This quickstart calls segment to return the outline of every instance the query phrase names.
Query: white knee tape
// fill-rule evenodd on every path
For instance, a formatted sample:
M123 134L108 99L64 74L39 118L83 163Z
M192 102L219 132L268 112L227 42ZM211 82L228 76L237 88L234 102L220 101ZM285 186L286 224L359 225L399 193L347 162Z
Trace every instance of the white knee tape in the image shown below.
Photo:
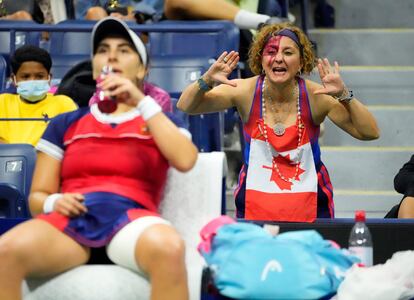
M151 226L158 224L162 224L171 225L170 222L160 217L152 216L148 216L146 217L142 217L133 221L125 226L117 233L115 235L107 246L106 250L107 254L111 261L118 265L128 268L139 273L144 274L143 270L140 270L135 259L135 250L136 244L140 236L144 230Z

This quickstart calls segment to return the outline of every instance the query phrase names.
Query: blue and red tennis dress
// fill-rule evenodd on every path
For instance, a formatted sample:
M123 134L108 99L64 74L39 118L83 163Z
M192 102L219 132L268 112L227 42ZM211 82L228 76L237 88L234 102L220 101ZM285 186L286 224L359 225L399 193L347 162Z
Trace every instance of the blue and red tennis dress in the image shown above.
M299 142L298 122L294 125L287 127L283 135L276 135L271 128L264 123L262 115L262 84L265 77L259 76L257 82L251 109L248 121L242 125L245 143L244 154L244 164L239 175L239 183L235 193L237 217L252 220L262 220L304 222L312 222L317 218L334 218L333 191L328 172L321 160L321 155L318 140L320 130L319 126L313 123L305 82L302 78L298 78L299 92L299 102L303 126L301 138ZM291 181L286 181L281 178L280 173L286 178L294 179ZM265 125L267 129L267 141L263 131ZM279 171L275 169L274 164L278 167Z
M100 247L107 244L115 233L128 223L137 218L149 215L158 215L157 210L161 199L169 165L155 143L144 121L136 108L118 116L107 115L100 112L96 104L89 107L81 108L76 111L59 115L50 122L42 138L37 145L37 149L61 161L61 193L82 193L85 197L84 204L88 207L88 212L74 218L69 218L55 212L38 216L72 237L80 243L89 247ZM181 127L181 122L172 115L166 113L177 126Z

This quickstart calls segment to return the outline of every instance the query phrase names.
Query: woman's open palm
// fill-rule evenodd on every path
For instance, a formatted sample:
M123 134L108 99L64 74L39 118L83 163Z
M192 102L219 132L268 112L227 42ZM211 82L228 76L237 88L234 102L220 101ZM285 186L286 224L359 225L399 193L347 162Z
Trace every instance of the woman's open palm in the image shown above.
M225 51L220 56L216 61L209 69L206 73L208 79L216 83L220 83L227 84L232 86L236 86L236 83L228 79L228 77L233 71L236 67L239 61L239 53L234 51L229 52Z
M323 88L316 90L313 94L327 94L333 96L339 96L342 94L345 87L344 83L340 75L339 70L339 65L335 60L333 68L328 59L324 58L325 59L318 59L318 62L317 66L322 84Z

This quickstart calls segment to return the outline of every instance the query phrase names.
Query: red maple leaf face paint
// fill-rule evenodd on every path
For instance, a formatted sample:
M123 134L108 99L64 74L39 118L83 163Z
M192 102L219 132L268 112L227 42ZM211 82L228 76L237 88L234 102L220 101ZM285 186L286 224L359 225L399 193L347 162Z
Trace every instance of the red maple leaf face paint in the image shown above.
M283 36L274 36L269 39L264 48L263 53L263 58L265 63L269 66L271 66L274 62L279 51L280 45L280 41L282 37Z

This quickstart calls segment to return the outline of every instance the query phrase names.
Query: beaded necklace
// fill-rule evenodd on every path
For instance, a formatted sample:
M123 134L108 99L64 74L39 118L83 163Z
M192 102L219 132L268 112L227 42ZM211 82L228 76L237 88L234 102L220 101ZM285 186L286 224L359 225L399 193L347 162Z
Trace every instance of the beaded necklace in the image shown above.
M263 81L262 88L262 109L263 121L264 127L262 132L264 136L267 147L271 157L272 163L272 169L275 170L279 177L283 180L287 182L293 182L297 176L299 172L300 161L301 159L301 155L298 155L298 162L295 163L295 173L293 177L289 178L285 177L281 172L277 164L275 159L273 159L273 156L267 133L267 128L265 120L266 118L266 109L264 93L266 89L266 76ZM297 82L295 86L297 91L298 96L297 97L297 118L296 122L298 131L298 138L297 149L299 149L300 143L302 139L303 129L304 125L303 125L301 117L300 102L300 94ZM275 134L279 136L274 127ZM284 129L284 124L282 128Z

